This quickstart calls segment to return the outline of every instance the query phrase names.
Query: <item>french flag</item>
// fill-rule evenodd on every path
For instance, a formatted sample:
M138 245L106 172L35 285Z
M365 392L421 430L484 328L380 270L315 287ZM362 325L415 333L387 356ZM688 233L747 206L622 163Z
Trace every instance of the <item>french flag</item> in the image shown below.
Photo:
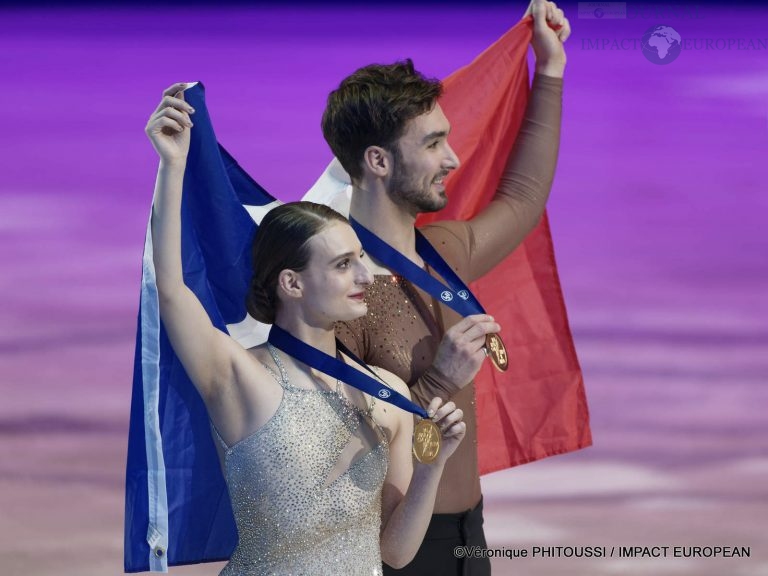
M205 407L172 349L160 320L153 262L151 230L148 225L144 251L127 458L124 567L126 572L165 571L171 566L228 559L237 542L236 527ZM546 215L540 224L508 259L470 288L504 328L504 339L525 355L525 362L516 362L511 350L510 371L499 374L486 365L476 379L480 467L482 474L590 445L591 441L583 382L567 320ZM203 85L197 84L185 90L185 99L197 110L184 182L182 209L182 255L185 283L194 291L216 326L249 348L266 340L267 328L246 315L245 298L251 275L251 241L262 216L279 202L258 185L217 142L206 106ZM528 96L527 50L532 32L532 19L528 16L470 64L446 78L441 105L452 122L451 144L463 162L448 184L451 201L443 212L420 219L419 225L435 219L469 219L490 201L522 120ZM306 197L348 213L350 180L337 161L332 162ZM474 191L471 195L450 195L451 187ZM545 387L538 375L547 372Z

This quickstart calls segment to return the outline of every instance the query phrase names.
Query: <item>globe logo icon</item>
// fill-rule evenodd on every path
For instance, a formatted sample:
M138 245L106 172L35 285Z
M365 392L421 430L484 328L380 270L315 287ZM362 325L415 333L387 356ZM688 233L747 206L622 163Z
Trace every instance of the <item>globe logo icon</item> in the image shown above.
M595 17L599 19L603 17L604 15L604 11L599 7L595 9L594 12Z
M646 30L642 37L641 45L643 54L647 60L655 64L662 65L671 64L680 54L682 47L681 37L678 32L669 26L663 25L655 25Z

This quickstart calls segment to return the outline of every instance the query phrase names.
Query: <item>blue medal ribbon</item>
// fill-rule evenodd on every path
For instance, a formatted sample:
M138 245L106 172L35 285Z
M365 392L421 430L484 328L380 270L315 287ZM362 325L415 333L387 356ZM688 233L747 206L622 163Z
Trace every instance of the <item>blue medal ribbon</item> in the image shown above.
M388 387L381 381L363 373L333 356L329 355L297 338L278 326L273 325L269 333L268 342L277 348L311 367L340 380L367 394L424 418L429 419L427 411L396 391ZM337 348L373 375L378 378L368 365L357 357L337 339Z
M388 268L396 272L432 296L438 299L462 316L485 313L484 308L457 274L428 241L418 229L415 230L416 238L416 251L421 258L445 280L445 285L425 271L355 220L350 217L350 223L358 236L366 252Z

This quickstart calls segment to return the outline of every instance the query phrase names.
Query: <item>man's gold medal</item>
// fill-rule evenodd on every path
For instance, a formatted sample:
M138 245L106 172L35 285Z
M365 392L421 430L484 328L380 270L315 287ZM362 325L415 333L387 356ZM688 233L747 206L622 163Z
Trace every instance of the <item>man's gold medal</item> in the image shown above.
M495 367L502 372L506 371L508 367L508 357L507 352L502 340L498 334L493 333L491 334L487 334L486 339L485 349Z

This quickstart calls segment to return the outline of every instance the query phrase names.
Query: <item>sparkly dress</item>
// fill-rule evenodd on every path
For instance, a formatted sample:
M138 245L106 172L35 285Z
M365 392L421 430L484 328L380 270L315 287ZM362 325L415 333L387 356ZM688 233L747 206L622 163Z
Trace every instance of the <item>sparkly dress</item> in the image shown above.
M230 447L218 436L224 448L224 471L239 535L239 542L228 563L220 574L225 576L262 575L379 575L383 572L380 551L381 492L388 465L388 443L380 428L373 426L377 441L373 446L346 465L343 458L344 448L367 426L370 432L369 416L335 392L292 387L277 354L270 349L282 376L275 377L283 388L283 398L275 414L259 430ZM345 466L342 472L335 472L340 462Z

